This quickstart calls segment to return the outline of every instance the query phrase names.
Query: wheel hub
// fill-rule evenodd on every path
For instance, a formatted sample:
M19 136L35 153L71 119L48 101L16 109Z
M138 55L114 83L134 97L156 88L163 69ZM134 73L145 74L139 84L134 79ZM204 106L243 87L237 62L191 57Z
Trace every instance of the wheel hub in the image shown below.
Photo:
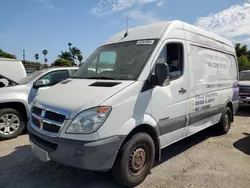
M0 134L7 135L13 134L19 127L20 125L20 119L14 114L5 114L1 117L0 118Z
M140 172L144 166L144 165L146 161L146 154L145 150L141 147L136 147L138 148L135 148L131 154L129 162L129 168L131 173L135 175L136 174L140 173Z

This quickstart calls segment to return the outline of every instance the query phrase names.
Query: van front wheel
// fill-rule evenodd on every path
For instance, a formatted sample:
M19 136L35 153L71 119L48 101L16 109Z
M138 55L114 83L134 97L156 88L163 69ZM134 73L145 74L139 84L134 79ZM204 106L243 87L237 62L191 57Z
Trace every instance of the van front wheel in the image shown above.
M149 173L151 169L154 162L155 154L155 147L154 143L152 139L148 134L144 133L137 133L121 147L121 148L118 155L112 170L112 173L115 179L121 184L125 186L132 187L136 186L143 182Z

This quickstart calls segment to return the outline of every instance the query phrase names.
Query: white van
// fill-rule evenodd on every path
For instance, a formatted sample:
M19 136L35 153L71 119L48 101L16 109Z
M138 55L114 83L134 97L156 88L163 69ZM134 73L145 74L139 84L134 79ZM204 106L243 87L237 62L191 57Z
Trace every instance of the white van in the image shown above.
M229 41L216 35L180 21L173 21L137 27L129 30L127 34L120 32L109 39L90 56L72 78L68 79L52 88L37 96L32 106L30 123L28 127L32 149L35 155L45 162L50 160L67 165L88 170L107 171L111 169L115 178L122 184L128 186L134 186L139 184L147 177L155 160L161 160L161 150L171 144L213 125L218 123L218 130L224 134L228 132L238 106L238 71L234 45Z
M2 75L16 82L17 82L26 77L27 76L23 63L21 61L14 59L0 58L0 75Z

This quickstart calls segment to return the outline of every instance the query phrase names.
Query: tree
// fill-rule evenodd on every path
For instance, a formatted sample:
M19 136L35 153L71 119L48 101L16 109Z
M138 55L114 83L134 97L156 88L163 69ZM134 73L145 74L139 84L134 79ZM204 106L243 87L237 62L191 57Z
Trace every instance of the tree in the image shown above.
M247 45L243 45L243 46L239 43L238 42L235 46L235 50L238 58L238 62L239 68L240 71L250 69L250 49L249 51Z
M45 48L42 52L42 53L44 56L44 63L46 63L46 56L48 53L48 52Z
M73 44L69 42L68 44L69 48L69 51L61 51L61 53L62 54L58 55L58 59L52 64L55 66L69 66L70 63L70 66L74 66L76 65L75 63L75 59L78 59L81 64L82 59L83 61L83 56L81 54L81 50L76 47L71 47L72 45ZM64 61L65 60L67 61Z
M36 60L36 62L38 62L39 56L39 54L37 52L34 56Z
M62 59L66 59L72 61L73 62L72 58L73 60L73 58L71 53L66 51L64 53L62 50L60 55L57 56Z
M239 71L250 69L250 63L248 59L245 55L243 55L238 58Z
M237 43L235 47L236 53L238 58L239 57L240 57L244 55L245 56L247 56L248 52L248 48L247 45L240 46L242 45L239 43Z
M57 60L56 59L52 65L53 66L72 66L72 61L67 59L59 58Z
M5 52L1 49L0 50L0 57L3 58L16 59L16 56L12 54Z
M83 60L83 56L82 55L78 55L77 57L79 61L79 65L81 65L81 61Z
M72 47L70 52L71 52L73 60L74 61L77 56L81 54L81 53L80 49L76 48L77 47Z
M69 53L71 50L72 43L69 42L68 44L69 48Z

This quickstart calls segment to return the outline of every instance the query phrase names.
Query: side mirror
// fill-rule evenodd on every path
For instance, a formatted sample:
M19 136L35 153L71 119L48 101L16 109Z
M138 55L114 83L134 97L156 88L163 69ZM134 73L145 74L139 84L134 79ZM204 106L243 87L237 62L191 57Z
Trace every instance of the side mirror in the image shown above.
M169 66L165 63L166 64L160 63L158 63L157 65L156 63L155 70L156 84L160 86L166 86L170 84L170 77Z
M38 80L34 83L33 87L36 88L43 87L49 85L50 81L47 79L40 79L42 80Z

